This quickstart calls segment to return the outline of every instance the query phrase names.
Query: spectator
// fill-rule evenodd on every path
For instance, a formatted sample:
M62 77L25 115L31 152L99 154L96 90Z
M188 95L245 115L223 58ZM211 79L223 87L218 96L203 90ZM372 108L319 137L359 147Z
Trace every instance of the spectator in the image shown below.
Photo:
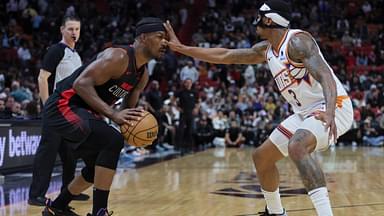
M236 121L231 121L231 125L229 129L226 131L225 138L225 143L227 147L242 147L240 146L244 143L245 139L242 134L241 130Z
M187 61L187 65L182 68L180 72L180 79L181 81L185 81L185 80L189 79L194 83L198 80L199 76L199 74L195 66L194 66L192 61Z
M384 135L380 134L379 133L379 129L371 124L371 122L374 119L368 118L364 121L363 134L363 141L365 145L374 146L380 146L384 145Z
M178 100L181 113L180 118L179 131L178 146L181 147L182 154L191 151L193 148L193 130L194 116L193 111L197 105L196 100L197 96L196 92L192 88L193 81L188 78L183 81L183 89L177 95Z
M213 140L214 136L214 134L212 126L210 122L208 122L208 118L206 116L202 116L199 120L198 124L197 125L195 134L196 144L198 147L199 148L204 148L208 146Z

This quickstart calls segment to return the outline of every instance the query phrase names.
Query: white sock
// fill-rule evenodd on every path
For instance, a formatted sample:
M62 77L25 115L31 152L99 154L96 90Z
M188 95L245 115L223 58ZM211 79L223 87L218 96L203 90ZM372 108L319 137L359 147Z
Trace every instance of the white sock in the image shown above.
M333 215L329 198L327 188L325 187L321 187L310 191L308 193L316 210L317 214L317 215L322 216L333 216Z
M267 206L268 212L271 214L281 214L285 211L284 210L282 206L279 190L279 188L277 188L277 190L273 192L269 192L262 189L261 190L264 196Z

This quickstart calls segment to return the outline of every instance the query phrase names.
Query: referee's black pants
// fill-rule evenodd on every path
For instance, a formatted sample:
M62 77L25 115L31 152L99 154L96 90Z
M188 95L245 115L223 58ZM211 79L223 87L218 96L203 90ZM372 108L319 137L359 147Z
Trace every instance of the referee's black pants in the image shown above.
M75 172L76 166L76 160L72 151L68 144L63 140L61 136L53 131L47 127L43 126L41 139L34 159L33 168L33 173L32 182L30 186L29 198L44 197L49 187L52 172L56 161L57 154L58 152L62 162L62 166L63 171L62 176L62 189L64 188L73 180Z

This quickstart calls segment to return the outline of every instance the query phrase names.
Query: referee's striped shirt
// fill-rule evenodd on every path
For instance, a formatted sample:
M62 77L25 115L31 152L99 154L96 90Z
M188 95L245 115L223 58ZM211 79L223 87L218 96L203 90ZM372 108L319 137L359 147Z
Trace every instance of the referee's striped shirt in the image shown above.
M72 74L76 69L82 65L82 62L80 57L76 50L69 47L65 44L60 42L53 45L48 48L47 52L44 56L42 64L42 69L47 71L51 73L51 75L48 80L49 94L51 94L55 88L57 83Z

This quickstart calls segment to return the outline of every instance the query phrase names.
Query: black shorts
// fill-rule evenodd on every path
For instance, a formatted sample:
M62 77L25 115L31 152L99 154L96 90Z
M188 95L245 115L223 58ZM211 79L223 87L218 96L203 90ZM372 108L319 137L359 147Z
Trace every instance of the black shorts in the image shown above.
M85 107L79 106L72 104L67 103L62 106L61 98L57 94L53 94L48 100L44 107L43 114L43 126L49 128L62 136L62 138L70 143L70 148L77 149L81 143L83 143L88 137L92 131L92 129L90 125L90 121L103 121L102 117L93 111Z

